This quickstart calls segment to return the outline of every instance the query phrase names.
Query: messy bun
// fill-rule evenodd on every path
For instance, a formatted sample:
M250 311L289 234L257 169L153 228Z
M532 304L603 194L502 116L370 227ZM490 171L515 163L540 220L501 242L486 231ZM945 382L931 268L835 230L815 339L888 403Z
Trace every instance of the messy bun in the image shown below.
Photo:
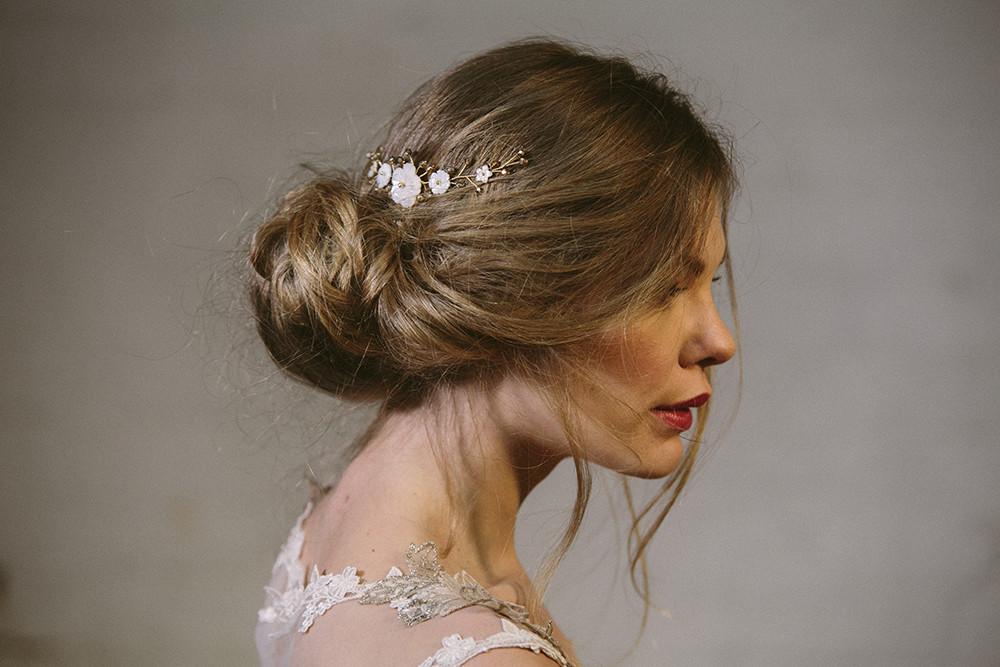
M499 313L495 293L507 288L503 275L487 268L504 264L488 257L506 252L498 246L476 253L447 233L438 234L415 215L405 220L385 194L370 189L342 169L324 172L289 192L253 236L249 253L252 272L249 288L259 333L272 359L290 376L336 396L352 400L386 400L398 404L424 397L432 385L464 379L500 365L512 346L551 342L538 337L553 325L527 304ZM469 279L470 270L479 275L476 281ZM461 278L463 290L453 284Z
M255 232L250 249L250 262L255 273L249 287L259 333L274 361L287 373L332 394L357 399L370 399L384 393L385 382L394 369L380 346L371 308L373 281L368 280L356 187L343 174L333 174L312 180L288 193L274 214ZM382 255L390 252L389 244L382 243ZM370 237L369 248L378 247ZM370 228L368 232L371 238L376 230Z
M250 262L253 272L249 288L259 333L272 359L289 375L336 396L351 400L402 399L422 395L430 384L467 377L501 352L496 341L488 342L496 323L481 320L490 314L469 294L463 294L447 285L441 273L457 274L444 256L444 244L416 231L416 224L404 225L383 194L367 191L341 169L320 175L284 196L276 211L257 229L250 244ZM497 315L511 321L517 317Z

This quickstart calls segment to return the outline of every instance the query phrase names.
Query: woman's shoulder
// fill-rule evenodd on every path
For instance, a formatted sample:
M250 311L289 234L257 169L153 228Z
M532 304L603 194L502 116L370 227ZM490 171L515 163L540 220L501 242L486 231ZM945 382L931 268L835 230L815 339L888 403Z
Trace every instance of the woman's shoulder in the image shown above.
M478 667L516 666L521 667L568 665L547 641L483 607L468 607L442 617L432 618L411 627L403 626L388 607L352 605L337 610L317 620L309 632L297 638L292 665L329 666L334 655L336 664L365 665L412 665L416 667L455 667L466 664Z
M550 625L544 628L531 622L524 608L490 592L463 571L450 573L438 561L436 543L411 544L405 556L405 570L392 566L381 579L364 576L368 573L354 565L328 571L302 558L306 524L312 510L311 503L297 520L276 562L265 605L258 614L258 644L263 664L327 665L331 656L337 656L338 664L412 664L416 667L454 667L476 659L475 665L571 664L558 646ZM270 663L264 656L274 656Z

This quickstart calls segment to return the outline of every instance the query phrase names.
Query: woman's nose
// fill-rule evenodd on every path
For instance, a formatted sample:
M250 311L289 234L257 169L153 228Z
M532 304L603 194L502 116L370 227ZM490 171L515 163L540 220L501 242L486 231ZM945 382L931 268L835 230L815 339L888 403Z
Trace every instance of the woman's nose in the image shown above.
M695 364L705 367L724 363L734 356L736 349L736 344L731 332L714 305L710 303L705 310L704 316L700 318L688 347L689 356L688 363Z
M728 327L718 314L703 335L703 359L698 363L704 367L724 363L734 356L736 347L735 341Z

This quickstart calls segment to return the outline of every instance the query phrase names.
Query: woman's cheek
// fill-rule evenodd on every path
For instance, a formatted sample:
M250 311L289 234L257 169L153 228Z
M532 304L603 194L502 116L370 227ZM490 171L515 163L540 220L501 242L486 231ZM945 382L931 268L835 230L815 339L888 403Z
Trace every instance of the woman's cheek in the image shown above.
M664 391L667 381L667 375L674 366L677 356L676 340L670 335L670 329L664 324L654 322L646 326L636 327L623 342L616 370L623 381L644 387L649 386L659 394Z

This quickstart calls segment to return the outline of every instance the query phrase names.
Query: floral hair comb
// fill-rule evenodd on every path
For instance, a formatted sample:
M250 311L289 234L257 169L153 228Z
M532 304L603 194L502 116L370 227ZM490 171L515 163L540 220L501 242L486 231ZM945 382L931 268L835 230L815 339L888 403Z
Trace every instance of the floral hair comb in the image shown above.
M508 174L508 168L528 163L523 150L517 150L514 156L502 161L482 163L472 174L464 172L471 162L467 160L460 169L441 167L422 161L418 164L414 164L410 150L405 148L402 156L390 156L383 159L383 147L379 146L376 151L367 153L370 163L367 177L376 189L390 188L390 197L398 204L407 208L430 197L470 186L474 187L477 193L482 191L482 184L488 183L495 174Z

